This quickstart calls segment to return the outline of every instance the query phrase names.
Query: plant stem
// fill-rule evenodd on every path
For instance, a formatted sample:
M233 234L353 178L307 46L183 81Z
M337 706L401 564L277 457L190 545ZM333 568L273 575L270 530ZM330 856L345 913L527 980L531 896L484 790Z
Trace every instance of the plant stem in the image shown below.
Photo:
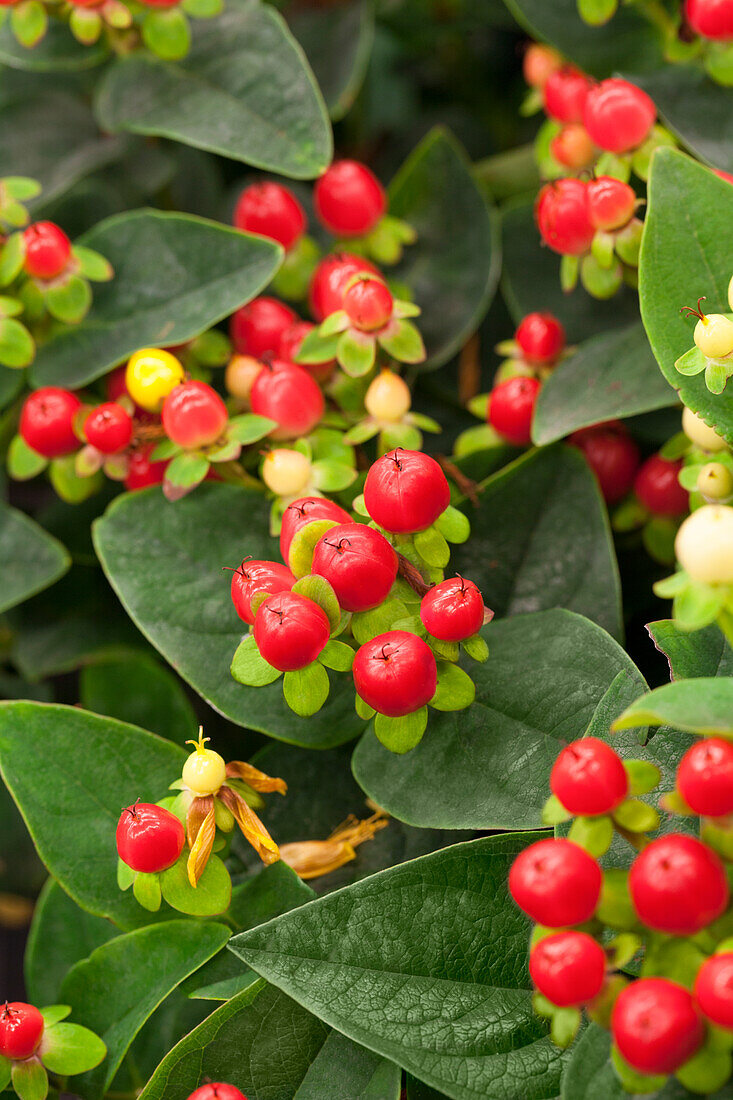
M408 559L398 552L398 575L407 582L414 591L422 597L429 591L432 586L425 581L420 572Z
M627 0L630 6L635 7L644 18L659 29L666 38L672 36L675 32L675 22L658 0Z

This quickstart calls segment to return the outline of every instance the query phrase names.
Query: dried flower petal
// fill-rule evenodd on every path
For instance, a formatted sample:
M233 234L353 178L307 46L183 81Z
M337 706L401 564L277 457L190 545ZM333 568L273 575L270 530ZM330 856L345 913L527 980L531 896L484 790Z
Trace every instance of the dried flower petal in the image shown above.
M255 850L263 862L268 865L280 860L280 853L277 845L272 839L261 821L240 795L233 789L225 785L219 791L217 796L233 814L242 833Z
M284 795L287 791L287 785L284 780L268 776L247 762L239 761L232 761L227 764L226 771L227 776L240 778L250 787L257 792L266 793L275 791Z
M208 863L216 833L215 813L212 799L211 807L198 828L196 838L191 848L187 864L187 872L190 884L195 888Z
M333 832L329 838L323 841L311 841L295 842L282 845L280 851L281 858L302 879L312 879L332 872L356 858L356 848L367 840L372 839L376 832L387 826L389 815L378 809L369 819L359 821L353 814Z
M214 804L213 796L207 796L203 797L194 797L191 802L188 808L186 820L187 841L190 848L193 848L195 842L200 828L206 817L213 808Z

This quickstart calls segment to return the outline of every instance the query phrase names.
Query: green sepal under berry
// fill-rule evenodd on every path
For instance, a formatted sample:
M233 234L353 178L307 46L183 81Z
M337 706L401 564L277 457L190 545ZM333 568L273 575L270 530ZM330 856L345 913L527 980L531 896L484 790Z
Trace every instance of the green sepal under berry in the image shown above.
M311 571L314 550L317 543L328 531L339 524L333 520L317 520L307 524L296 533L291 542L288 554L288 567L297 579L308 575Z
M311 237L304 235L286 254L281 266L272 280L271 286L276 295L290 301L297 302L304 301L307 297L311 280L321 255L321 250ZM190 14L195 15L187 6L188 2L195 4L219 3L223 6L223 0L184 0L182 7Z
M438 711L456 711L464 709L471 705L475 698L476 690L474 682L468 674L458 666L448 662L442 661L437 664L438 681L435 694L428 704Z
M633 798L628 798L614 810L612 815L614 824L625 831L638 834L654 831L660 827L660 817L655 808L641 801Z
M91 46L98 41L104 28L104 22L97 11L74 7L69 15L69 28L75 39L85 46Z
M425 530L415 533L413 541L415 549L420 557L429 567L437 569L444 569L450 561L450 549L445 538L435 524Z
M242 641L235 652L230 668L232 677L238 682L246 686L255 687L265 686L277 680L283 674L265 660L260 653L253 634L248 634Z
M681 1085L690 1091L700 1095L712 1095L722 1089L729 1080L733 1071L733 1057L729 1051L717 1049L709 1042L683 1065L674 1075Z
M668 1078L662 1075L647 1075L639 1073L630 1066L622 1057L615 1045L611 1049L611 1060L615 1071L625 1091L629 1093L641 1095L655 1093L663 1087Z
M20 1100L45 1100L48 1093L48 1074L38 1056L21 1061L12 1061L11 1066L11 1078L13 1088Z
M406 319L393 319L385 328L378 333L376 338L381 348L390 356L400 362L411 364L423 362L426 357L426 352L422 337L416 326Z
M435 521L434 525L443 537L452 544L461 544L466 542L471 534L470 522L467 516L452 505L448 506Z
M592 26L601 26L608 22L615 14L618 8L618 0L577 0L578 8L578 12L583 21Z
M75 466L76 456L72 454L51 460L48 467L50 480L58 496L68 504L78 504L89 498L101 490L104 480L101 470L89 477L78 477Z
M317 660L309 665L299 670L285 672L283 678L283 694L288 707L301 717L310 717L319 711L328 698L330 687L328 674L323 666Z
M695 376L704 372L706 385L709 391L717 395L724 391L728 378L733 374L733 355L725 358L712 358L705 356L698 346L694 346L675 361L675 367L678 372L687 377ZM733 314L726 314L729 320L733 320Z
M327 616L332 632L338 628L341 617L341 610L334 590L329 581L322 577L314 574L309 574L298 579L292 589L293 593L306 597L319 606Z
M351 620L351 629L354 637L360 646L380 634L385 633L395 628L396 623L409 617L409 610L404 601L394 596L388 596L386 600L375 608L368 611L354 613Z
M92 293L88 282L79 275L71 274L61 283L44 288L44 299L47 310L56 319L66 324L77 324L85 317L92 303Z
M596 816L577 816L573 821L567 837L591 854L596 860L606 853L610 847L614 834L614 823L608 815L598 815Z
M376 360L376 340L373 335L350 329L339 335L336 352L336 357L344 372L352 377L361 377L367 375L372 369Z
M14 233L7 237L0 249L0 287L4 287L10 284L21 272L25 258L25 247L23 235L19 233Z
M381 265L390 266L398 263L402 257L404 246L413 244L417 239L417 234L413 227L403 220L389 215L385 215L361 242L364 252Z
M163 492L167 500L173 502L188 494L204 480L210 468L209 459L202 454L195 452L185 452L175 456L166 468L163 486Z
M21 369L29 365L35 357L35 343L30 333L23 323L12 317L5 316L0 321L0 364L13 369Z
M248 445L266 437L273 428L277 426L275 421L268 418L251 413L246 413L231 418L226 429L226 435L228 440L234 441L242 445Z
M484 663L489 657L489 646L480 634L475 634L460 643L463 650L470 658L480 663Z
M106 1044L90 1029L74 1023L56 1022L45 1028L40 1049L43 1062L47 1070L62 1077L85 1073L101 1063L107 1052Z
M358 475L355 466L334 460L324 459L311 464L311 480L314 488L323 493L333 493L340 492L348 488L356 479Z
M669 937L651 934L646 936L646 944L644 958L641 968L641 977L664 977L690 988L694 985L697 974L706 957L706 953L690 939L679 937Z
M41 0L24 0L12 8L10 15L11 28L16 39L24 47L31 48L38 44L45 34L48 27L48 16L45 8Z
M94 282L103 282L110 281L114 276L114 269L107 259L99 253L84 246L76 245L72 249L72 256L77 262L80 274L85 278Z
M163 60L173 61L182 59L188 53L191 42L191 34L190 23L183 11L178 8L171 8L164 10L146 11L142 24L142 34L145 45L155 54Z
M602 886L600 900L595 913L596 919L618 931L628 931L635 930L639 923L628 889L628 872L618 868L611 868L603 871Z
M337 350L340 334L325 337L321 335L320 328L310 330L301 344L295 357L295 361L300 364L319 364L336 358Z
M351 670L355 654L351 646L344 642L340 642L332 638L326 645L318 657L318 661L327 668L340 672L346 672Z
M693 632L716 621L719 617L733 606L733 586L721 585L710 585L703 582L693 580L685 571L681 570L654 584L654 593L664 598L671 598L673 602L673 617L678 628L687 632Z
M136 874L133 883L133 894L140 905L151 913L159 910L161 903L161 889L159 875L155 873L140 873Z
M195 889L188 880L187 867L188 850L185 850L173 866L160 873L160 882L163 899L173 908L190 916L215 916L227 910L231 900L231 878L222 860L217 855L211 855Z
M428 712L427 705L409 714L399 717L391 717L378 713L374 716L374 730L376 735L381 742L389 751L400 755L410 751L421 741L426 729L428 718Z
M542 821L544 825L551 826L555 826L563 823L571 819L572 815L566 810L556 795L551 794L546 801L542 810Z

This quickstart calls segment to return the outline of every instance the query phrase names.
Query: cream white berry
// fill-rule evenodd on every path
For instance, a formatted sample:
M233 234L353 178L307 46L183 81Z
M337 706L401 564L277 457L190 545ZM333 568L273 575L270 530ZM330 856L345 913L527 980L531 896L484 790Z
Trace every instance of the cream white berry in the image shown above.
M371 382L364 399L366 409L370 416L380 421L387 422L399 422L409 410L411 406L411 396L409 388L402 378L389 369L385 369Z
M685 406L682 417L682 430L691 442L701 449L710 453L716 453L726 449L726 442L715 430L707 425L704 420Z
M298 451L285 448L278 448L269 452L264 459L262 467L262 479L271 491L280 496L290 497L300 495L309 484L311 476L311 464L309 458Z
M707 504L691 514L683 523L678 532L675 543L676 558L693 580L711 584L733 584L733 508L718 504Z

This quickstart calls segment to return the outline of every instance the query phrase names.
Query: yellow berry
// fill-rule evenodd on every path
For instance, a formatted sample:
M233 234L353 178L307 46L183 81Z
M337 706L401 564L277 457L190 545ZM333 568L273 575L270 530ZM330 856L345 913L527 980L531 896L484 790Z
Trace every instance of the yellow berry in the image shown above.
M151 412L159 412L167 395L178 385L184 381L185 375L184 368L178 359L169 352L162 349L146 348L133 353L127 365L125 379L128 392L137 405Z
M693 580L710 584L733 584L733 508L718 504L707 504L692 513L681 525L675 541L676 558Z
M713 453L725 450L727 445L724 439L712 428L707 425L704 420L685 406L682 417L682 429L693 444L705 451Z
M226 765L224 759L215 751L204 747L208 738L204 738L200 729L198 742L186 742L197 746L189 756L183 766L182 777L184 783L196 796L201 797L212 795L222 786L226 779Z
M400 422L411 407L411 396L409 388L402 378L389 369L383 369L380 373L371 383L366 393L364 401L367 412L375 419L384 422Z
M733 476L728 468L719 462L711 462L703 466L699 471L697 483L697 490L707 499L717 501L727 500L733 493Z
M694 342L701 352L708 358L722 358L728 356L733 350L733 322L722 314L706 314L697 322L694 332Z
M263 368L263 362L251 356L235 354L230 360L225 371L225 385L227 390L231 395L244 401L249 401L251 389L255 379Z
M262 468L262 478L268 488L278 496L291 497L299 495L309 484L311 476L311 464L309 459L299 451L283 448L271 450L265 457Z

